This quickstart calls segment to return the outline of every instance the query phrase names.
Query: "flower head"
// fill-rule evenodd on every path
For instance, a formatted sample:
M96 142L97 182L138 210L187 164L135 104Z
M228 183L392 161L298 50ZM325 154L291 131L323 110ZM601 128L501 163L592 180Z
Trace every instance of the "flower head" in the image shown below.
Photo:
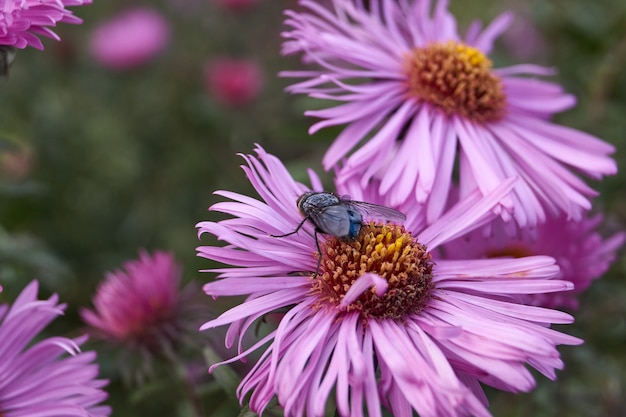
M149 8L137 7L125 11L109 20L102 23L93 32L90 45L92 54L99 63L106 67L117 70L124 70L136 68L148 62L160 54L168 44L170 35L169 25L166 19L157 11Z
M217 101L228 106L237 107L243 106L253 101L259 94L263 85L263 79L260 67L257 63L251 60L220 57L207 61L204 70L205 85L208 91Z
M532 230L524 229L511 233L506 230L508 226L499 219L494 220L489 228L472 232L442 246L443 257L447 259L473 259L505 257L517 258L535 255L545 255L553 257L560 269L559 278L574 283L574 291L538 294L522 298L525 303L547 307L566 307L572 309L578 308L577 297L588 288L593 281L601 277L608 269L615 258L617 250L623 245L626 235L622 231L605 240L596 230L604 217L599 214L593 216L587 216L578 221L568 221L564 216L549 219Z
M547 213L579 219L590 206L589 197L596 193L572 171L578 171L596 179L616 172L616 164L608 155L614 151L612 146L588 134L549 122L551 116L572 106L576 101L557 85L534 77L552 74L552 70L534 65L521 65L495 69L488 55L496 38L510 23L511 15L506 12L484 29L475 21L464 36L459 35L454 17L447 11L447 1L436 1L431 13L431 1L393 0L372 0L367 8L360 0L333 0L333 10L326 9L317 2L302 0L303 12L288 11L286 23L292 29L285 33L284 54L302 53L304 61L320 66L317 70L281 72L283 76L304 79L289 87L287 91L338 102L337 106L305 113L321 120L312 126L311 133L328 126L346 125L324 157L325 168L337 167L339 182L356 179L365 187L372 179L377 183L381 194L388 194L395 206L407 200L427 206L428 223L434 222L442 212L441 199L432 197L433 192L445 195L451 188L455 161L458 161L459 185L463 196L477 188L485 195L508 177L516 176L520 178L509 198L501 203L514 210L514 217L520 226L532 226L546 219Z
M322 416L330 393L334 392L339 416L382 416L382 405L390 409L394 415L410 415L413 409L423 416L489 415L480 382L507 391L530 391L536 384L526 364L552 379L563 364L555 347L559 344L578 344L580 340L549 329L551 323L570 323L573 317L561 312L516 303L513 295L571 290L572 284L554 279L559 271L551 257L537 256L516 259L444 260L433 262L430 251L492 219L494 206L513 186L508 180L484 198L476 190L426 229L416 229L420 217L408 215L404 225L364 221L357 237L349 240L318 233L322 259L319 272L315 274L318 254L313 225L307 221L298 232L284 237L272 237L293 231L301 221L294 201L309 188L294 181L278 159L257 148L258 158L246 154L244 170L261 200L224 190L216 193L232 201L216 203L210 210L231 214L230 220L199 222L199 234L209 233L228 243L225 247L201 246L198 255L230 265L210 271L218 273L218 280L205 285L204 291L213 297L248 295L244 302L203 325L202 329L231 324L225 340L228 348L238 341L238 355L226 362L236 361L269 344L237 390L241 400L251 391L250 408L260 413L275 395L288 416ZM242 340L255 321L272 312L284 312L277 328L251 347L244 348ZM311 172L312 187L320 192L320 180Z
M53 320L64 312L65 304L58 304L58 298L55 294L46 300L37 300L38 282L33 280L21 293L11 307L5 304L0 306L0 415L4 417L33 416L51 417L58 416L108 416L111 412L110 407L97 405L107 398L107 394L101 389L108 381L97 379L98 367L94 362L96 356L95 352L81 352L79 346L87 340L85 336L72 339L61 337L38 338L38 334ZM64 356L67 352L70 356Z
M257 4L261 0L215 0L215 4L222 9L227 10L233 12L243 12L251 8Z
M179 288L181 271L172 254L158 251L151 254L141 251L138 259L126 262L125 269L108 273L104 282L100 284L93 300L94 310L82 309L81 314L84 321L94 328L96 335L139 351L157 353L168 350L173 343L178 340L186 327L187 309L191 306L188 299L190 294L186 291L181 292Z
M49 27L55 27L57 23L65 23L78 24L83 22L71 12L65 8L68 6L77 6L91 3L91 0L5 0L0 3L0 45L6 45L21 49L31 46L37 49L43 50L43 45L38 36L45 36L57 40L61 40Z

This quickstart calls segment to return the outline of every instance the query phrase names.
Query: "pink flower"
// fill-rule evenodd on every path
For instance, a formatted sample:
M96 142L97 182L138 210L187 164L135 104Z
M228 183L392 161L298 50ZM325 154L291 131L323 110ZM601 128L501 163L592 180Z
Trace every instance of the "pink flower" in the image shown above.
M249 9L259 3L259 0L215 0L215 4L219 7L233 12L243 12Z
M43 44L37 36L45 36L59 41L60 37L49 28L59 23L81 24L82 20L74 16L72 12L66 9L67 6L78 6L91 3L91 0L3 0L0 4L0 45L6 45L21 49L31 46L37 49L44 50Z
M251 60L220 57L211 60L207 62L204 69L205 85L210 94L219 102L228 106L237 107L246 105L253 101L259 94L262 88L263 82L261 70L255 62Z
M125 269L108 273L104 282L100 284L93 300L94 310L82 309L80 313L84 321L94 328L96 334L102 338L110 340L135 350L147 352L161 352L179 339L186 325L187 310L190 306L187 291L181 292L179 288L181 271L172 254L158 251L151 255L142 250L138 260L125 262Z
M21 293L11 307L5 304L0 306L0 415L4 417L39 416L45 417L60 416L109 416L111 412L110 407L98 405L108 397L102 389L108 381L96 379L98 375L98 366L93 363L96 357L95 352L81 352L79 346L86 342L86 336L71 339L63 337L48 337L42 338L38 335L47 325L65 310L65 304L58 304L58 298L55 294L45 301L37 299L38 287L37 281L32 281ZM65 352L71 356L64 356Z
M616 252L623 244L626 236L624 232L617 233L605 240L596 230L604 217L599 214L594 216L588 216L578 221L568 221L564 217L550 218L544 223L537 226L536 230L518 230L516 234L508 232L501 220L497 219L491 224L489 235L485 230L476 231L443 245L442 250L444 259L480 259L502 257L512 257L516 258L535 255L545 255L553 257L560 268L559 278L574 283L574 291L538 294L522 298L525 303L552 308L563 307L574 309L578 307L577 297L589 287L592 282L603 275L615 259Z
M0 153L0 172L7 178L16 182L21 181L26 179L32 171L36 162L35 152L33 148L27 145L12 149L10 148Z
M90 43L91 53L98 62L106 67L117 70L124 70L138 67L152 60L164 50L169 41L170 32L167 20L158 11L144 7L127 10L109 20L102 23L93 32Z
M516 59L527 59L547 54L548 47L546 39L534 23L531 16L532 7L525 2L514 1L510 6L514 8L515 14L515 20L509 29L502 35L502 42L506 47L507 53Z
M576 100L558 85L535 78L553 74L553 70L530 64L494 69L488 57L494 42L510 23L512 16L506 12L484 29L475 21L463 37L458 34L455 18L447 11L447 0L436 1L432 7L430 1L371 0L367 9L360 0L335 0L329 10L314 1L301 0L302 12L288 11L286 23L291 29L285 33L284 54L301 53L305 62L318 65L319 69L281 72L282 76L300 78L288 91L340 103L333 107L305 112L320 120L311 127L310 134L328 126L345 125L344 129L327 152L323 162L326 169L337 168L339 183L355 178L365 187L371 181L377 182L381 196L387 194L395 207L405 201L427 206L428 224L434 222L443 211L441 203L450 189L454 171L458 172L461 197L478 187L484 196L509 177L516 176L520 178L510 196L502 202L520 226L531 226L546 220L547 215L563 213L575 220L591 207L589 197L597 194L575 174L579 172L595 179L617 172L615 161L608 156L615 151L612 146L591 135L550 122L552 116L573 106ZM433 193L443 194L444 198L433 197Z
M226 191L215 192L231 201L216 203L210 209L233 217L219 222L199 222L199 235L207 233L227 242L226 246L199 246L199 255L228 265L210 271L218 274L216 281L204 285L205 292L212 296L246 296L245 301L203 325L202 330L230 324L226 339L227 348L237 343L238 354L224 363L242 359L266 346L257 362L236 391L241 401L250 393L250 408L260 414L275 395L287 416L322 416L332 391L339 416L381 416L383 405L394 415L448 416L489 415L481 383L512 392L532 390L536 383L526 364L552 379L562 366L556 344L577 344L581 341L548 328L553 323L570 323L574 319L566 313L515 303L513 296L569 290L573 285L555 278L559 271L552 257L534 256L518 259L440 260L435 264L428 252L494 218L493 207L512 189L512 181L506 181L484 198L476 190L426 229L414 229L415 217L408 213L405 225L364 222L358 237L352 241L319 234L322 258L319 274L315 274L318 258L312 223L307 221L298 233L280 238L270 236L292 232L301 221L294 201L309 188L293 180L280 160L257 147L258 158L246 154L244 170L261 199ZM285 313L277 327L251 347L243 347L243 339L256 321L273 312ZM311 172L313 188L320 191L320 180Z

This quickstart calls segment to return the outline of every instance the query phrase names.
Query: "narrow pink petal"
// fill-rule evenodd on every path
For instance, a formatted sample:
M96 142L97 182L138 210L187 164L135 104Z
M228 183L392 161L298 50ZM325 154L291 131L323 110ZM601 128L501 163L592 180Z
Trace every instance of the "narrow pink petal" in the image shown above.
M454 276L466 278L486 276L493 277L519 277L549 279L557 276L559 270L557 265L555 259L549 256L527 256L529 257L515 258L475 259L467 260L438 260L437 265L437 276Z
M531 75L544 76L551 76L556 75L558 71L552 67L548 67L531 64L520 64L501 68L499 68L492 70L497 74L501 76L507 76L523 74Z
M438 282L438 288L445 289L452 289L466 291L476 291L488 294L537 294L553 292L569 291L574 288L572 283L568 281L550 280L545 281L539 280L517 279L495 279L487 281L473 281L469 280L455 281L449 280Z
M207 294L213 296L226 296L245 295L258 292L262 292L267 293L289 288L306 287L310 287L310 278L294 276L292 277L264 277L259 279L249 278L235 278L223 279L203 285L203 291Z
M295 303L302 299L309 289L296 288L278 291L272 294L265 295L232 308L228 310L215 319L207 322L200 327L201 331L237 321L253 315L260 316L282 307Z
M507 179L486 196L482 197L478 191L474 192L461 201L445 214L436 222L429 226L419 234L419 240L431 250L445 242L453 239L487 222L493 215L490 211L511 191L516 179Z
M427 223L431 224L440 217L445 207L448 197L452 180L452 175L456 153L457 143L457 138L453 129L448 124L441 115L433 115L434 117L431 133L431 137L435 143L434 147L438 156L437 168L431 194L427 206Z
M377 133L365 144L349 158L346 164L347 167L358 167L363 164L369 163L373 156L377 155L380 156L380 148L389 147L394 143L397 136L407 120L412 114L414 110L414 104L405 101L401 106Z
M346 127L339 135L331 145L325 154L322 162L325 169L328 170L343 158L371 131L382 121L385 116L385 112L378 112L378 113L354 122Z
M340 308L344 309L358 299L364 292L368 291L373 287L377 296L381 297L387 291L388 285L386 280L376 274L369 273L365 273L358 278L351 286L342 299L340 304Z
M513 20L513 16L511 12L506 12L495 18L482 32L477 38L473 45L475 47L484 53L489 54L493 48L493 44L496 38L509 27Z

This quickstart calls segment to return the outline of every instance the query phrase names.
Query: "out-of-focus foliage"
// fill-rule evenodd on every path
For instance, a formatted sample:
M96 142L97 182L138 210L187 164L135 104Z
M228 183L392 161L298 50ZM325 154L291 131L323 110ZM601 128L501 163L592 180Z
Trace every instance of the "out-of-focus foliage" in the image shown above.
M117 72L100 67L88 52L89 36L97 24L130 5L122 1L100 1L74 10L85 21L83 25L58 27L62 42L44 41L46 51L19 50L7 79L0 80L0 173L0 281L4 287L3 300L14 296L33 278L41 279L42 293L57 292L70 307L58 329L76 335L83 326L76 312L88 304L105 271L118 268L124 260L134 258L139 248L172 250L184 267L184 280L201 284L212 277L196 271L212 267L207 260L196 259L196 222L211 218L205 209L218 200L211 192L221 189L249 192L236 152L250 152L255 141L285 160L296 178L305 178L308 166L319 171L321 156L337 131L330 128L310 138L303 111L319 105L304 97L291 97L282 91L288 82L275 76L279 70L296 68L300 62L279 56L282 9L296 6L295 0L261 1L236 13L217 6L217 2L194 0L165 0L149 4L165 15L171 24L171 38L166 51L151 63L129 71ZM626 226L626 173L623 162L626 154L626 76L626 2L574 0L516 1L452 0L452 10L466 23L475 18L487 21L508 8L518 15L514 34L500 42L493 58L497 66L519 62L534 62L559 68L557 80L580 99L578 107L558 117L561 123L593 133L616 145L621 173L598 184L597 208L606 212L608 233ZM626 356L623 349L626 342L626 261L622 256L607 276L596 282L582 298L576 324L564 330L586 339L586 345L562 349L566 368L555 384L538 375L539 385L534 393L517 395L489 392L494 416L615 416L626 415ZM205 416L234 416L240 411L232 395L206 375L206 366L201 350L187 352L176 368L164 360L154 363L151 382L140 387L124 385L118 355L111 350L99 350L103 376L112 380L109 390L115 416L192 416L188 390L201 401ZM236 108L222 105L206 92L204 74L205 62L220 56L257 60L263 72L263 89L254 102ZM224 306L206 297L207 306L218 313ZM217 341L214 355L227 356Z

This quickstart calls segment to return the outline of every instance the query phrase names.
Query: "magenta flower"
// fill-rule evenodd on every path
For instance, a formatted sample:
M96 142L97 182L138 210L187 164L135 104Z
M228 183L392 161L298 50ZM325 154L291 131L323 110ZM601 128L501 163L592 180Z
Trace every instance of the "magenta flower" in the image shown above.
M243 12L257 5L261 0L215 0L215 4L222 9L227 10L233 12Z
M516 176L520 178L509 198L502 203L514 209L514 216L519 226L532 225L546 220L547 213L563 213L577 220L590 206L589 197L597 194L573 172L580 172L594 179L616 172L616 164L609 156L615 148L594 136L550 122L551 116L574 105L575 99L558 85L534 77L553 74L551 69L527 64L495 69L488 57L494 42L510 23L512 16L506 12L484 29L475 21L463 38L457 31L455 18L447 11L447 1L436 1L431 14L431 1L393 0L371 0L367 9L361 0L334 0L332 9L326 9L316 1L301 0L302 12L287 11L286 24L293 29L285 33L284 54L302 53L305 62L317 64L321 69L281 72L282 76L304 79L288 88L290 92L338 102L337 106L305 113L322 120L311 126L310 133L335 124L346 126L326 153L323 163L326 169L337 167L339 182L357 178L364 188L372 179L377 181L381 194L389 194L395 206L407 200L428 206L428 222L432 224L442 212L441 198L431 196L435 192L445 196L451 186L455 162L458 161L459 184L463 197L477 186L484 195L509 177Z
M257 63L251 60L220 57L211 60L207 62L204 68L204 72L205 84L208 92L219 102L228 106L234 107L238 107L246 105L252 102L259 94L263 85L263 79L260 67Z
M21 49L31 46L37 49L44 50L43 44L38 36L45 36L59 41L60 37L49 28L61 23L81 24L82 20L74 16L72 12L66 9L67 6L78 6L91 3L91 0L5 0L1 3L0 20L0 45L6 45Z
M484 230L476 231L443 245L442 250L444 258L455 259L473 259L505 257L512 257L516 258L535 255L545 255L553 257L560 268L559 278L574 283L574 290L547 294L536 294L522 298L524 303L552 308L563 307L574 309L578 307L577 297L588 288L593 281L601 277L615 260L616 252L623 244L626 237L626 233L620 232L605 240L596 230L603 219L602 215L598 214L591 217L587 216L579 221L568 221L564 217L550 218L533 230L523 229L512 233L506 230L507 226L497 219L491 225L489 235Z
M190 306L188 291L179 291L181 270L170 253L157 251L151 255L142 250L138 260L129 261L124 264L125 269L107 273L105 281L100 284L93 300L94 310L82 309L80 313L84 321L93 327L97 336L146 353L157 353L170 348L171 344L178 340L183 332L187 310Z
M108 397L102 389L108 381L96 379L98 375L98 366L93 363L96 357L95 352L81 352L79 346L86 341L86 336L71 339L63 337L52 337L42 338L38 335L47 325L65 310L65 304L58 304L58 298L55 294L45 301L37 299L38 287L37 281L32 281L21 293L11 307L5 304L0 306L0 416L7 417L36 416L41 417L76 416L109 416L111 412L110 407L98 405Z
M260 414L275 395L287 416L323 416L330 393L334 392L338 416L381 416L383 405L395 415L411 415L414 410L422 416L489 415L481 383L512 392L532 390L536 383L526 364L552 379L563 364L555 347L559 344L577 344L581 341L548 328L552 323L572 323L572 316L561 312L514 303L512 296L559 291L573 288L570 283L554 279L559 271L552 258L543 255L517 259L443 260L433 263L429 251L494 218L493 208L513 185L508 180L484 198L476 190L429 227L422 230L412 228L416 218L408 213L405 226L366 222L354 242L320 235L322 261L318 276L314 277L318 257L311 223L307 222L298 233L278 239L270 236L292 232L301 220L294 201L309 188L295 181L278 159L257 147L258 158L246 154L244 170L261 200L224 190L215 193L233 201L216 203L210 210L232 215L228 220L198 223L200 236L206 232L228 243L225 247L199 246L199 255L229 265L209 271L218 273L218 280L205 285L204 291L211 296L247 296L244 302L203 325L202 330L230 324L226 339L227 348L237 342L239 354L225 363L244 358L267 345L257 362L239 386L237 394L242 401L250 393L250 408ZM251 347L243 347L243 339L256 321L273 312L284 312L278 327ZM313 188L320 190L320 180L311 173Z
M546 56L548 52L548 44L546 38L544 37L531 18L532 8L530 4L523 2L515 2L510 5L514 8L515 20L511 26L502 36L502 40L503 44L506 48L508 54L516 59L527 59L540 56Z
M150 61L159 55L168 44L170 35L169 25L166 19L157 11L146 7L137 7L125 11L98 26L92 34L90 45L91 53L98 62L108 68L116 70L126 70L138 67Z

